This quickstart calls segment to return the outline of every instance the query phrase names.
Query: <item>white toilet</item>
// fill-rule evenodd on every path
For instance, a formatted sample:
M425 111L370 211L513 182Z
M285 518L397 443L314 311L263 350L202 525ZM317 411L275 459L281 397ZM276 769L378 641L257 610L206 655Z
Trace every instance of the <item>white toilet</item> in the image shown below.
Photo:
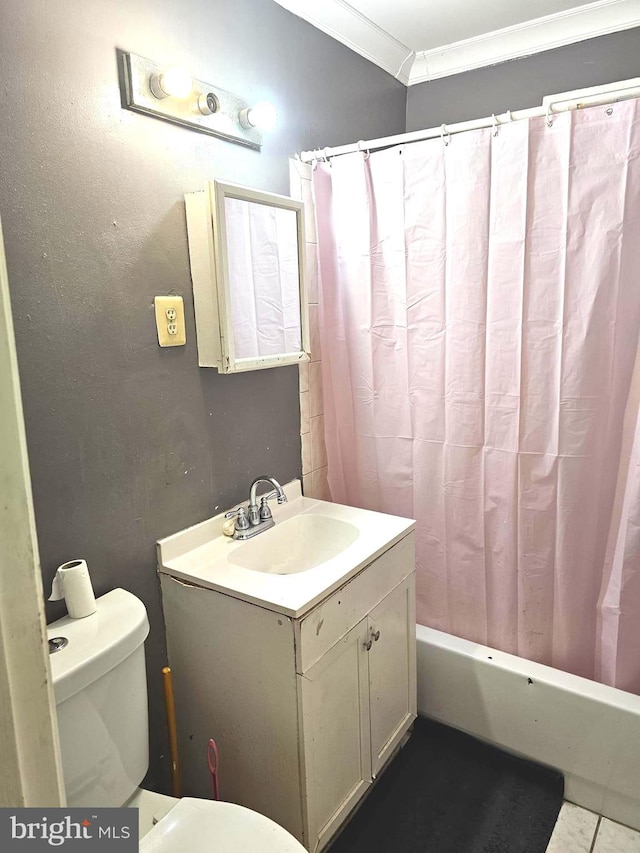
M50 655L60 734L64 778L68 806L108 807L129 806L140 808L140 852L157 853L238 853L243 850L264 853L302 853L306 849L283 828L264 816L235 804L190 798L178 800L138 788L148 769L148 723L144 644L149 628L145 607L139 599L122 589L116 589L97 599L97 613L83 619L64 618L48 626L49 641L62 637L61 648ZM206 761L206 744L203 744L203 761Z

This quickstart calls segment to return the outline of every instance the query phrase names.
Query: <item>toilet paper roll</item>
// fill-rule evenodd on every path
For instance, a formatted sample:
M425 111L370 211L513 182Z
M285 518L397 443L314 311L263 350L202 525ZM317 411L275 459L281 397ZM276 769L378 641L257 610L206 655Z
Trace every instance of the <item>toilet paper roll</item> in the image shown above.
M51 594L48 600L58 600L64 598L66 603L69 616L76 619L86 617L96 612L96 603L86 561L82 560L73 560L63 564L58 568L53 581Z

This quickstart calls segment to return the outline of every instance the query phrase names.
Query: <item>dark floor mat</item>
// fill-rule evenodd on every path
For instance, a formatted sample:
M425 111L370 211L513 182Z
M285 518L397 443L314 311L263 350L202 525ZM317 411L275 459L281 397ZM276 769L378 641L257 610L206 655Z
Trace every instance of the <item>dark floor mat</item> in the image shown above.
M562 804L564 783L559 772L513 756L446 726L419 717L409 741L380 778L366 800L328 850L332 853L544 853Z

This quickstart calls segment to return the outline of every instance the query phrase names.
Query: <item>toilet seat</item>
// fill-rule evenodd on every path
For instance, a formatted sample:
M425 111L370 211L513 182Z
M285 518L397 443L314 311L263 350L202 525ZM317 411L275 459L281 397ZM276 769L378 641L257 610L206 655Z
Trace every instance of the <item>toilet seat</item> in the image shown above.
M265 853L306 853L305 849L290 833L268 818L244 807L231 803L190 798L182 798L140 841L139 849L140 853L221 853L239 853L243 851Z

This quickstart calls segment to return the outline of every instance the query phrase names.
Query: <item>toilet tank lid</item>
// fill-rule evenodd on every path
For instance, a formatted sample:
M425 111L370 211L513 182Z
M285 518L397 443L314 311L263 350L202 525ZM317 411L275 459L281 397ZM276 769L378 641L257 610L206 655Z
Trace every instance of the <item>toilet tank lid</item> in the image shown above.
M49 656L56 702L59 704L80 691L115 667L144 643L149 631L148 619L144 604L134 595L123 589L116 589L96 599L96 613L81 619L73 619L67 616L47 626L48 639L62 637L69 641L67 645Z

